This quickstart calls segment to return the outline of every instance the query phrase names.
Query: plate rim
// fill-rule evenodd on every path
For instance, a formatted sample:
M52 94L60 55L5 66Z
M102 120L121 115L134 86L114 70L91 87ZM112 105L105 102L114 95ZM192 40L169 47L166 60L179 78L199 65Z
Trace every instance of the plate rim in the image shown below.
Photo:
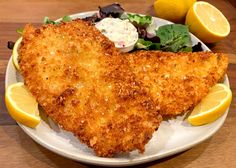
M107 166L114 166L112 167L121 166L129 166L146 163L147 162L158 160L187 150L187 149L191 149L194 146L206 140L212 136L221 128L224 123L226 118L229 111L229 107L224 114L224 115L220 117L222 118L222 122L219 124L209 133L199 139L196 140L191 143L186 144L167 151L160 154L152 154L151 156L147 156L136 159L138 160L133 159L129 161L125 160L124 161L120 160L111 160L111 158L106 158L100 157L101 161L96 158L89 158L89 156L83 154L78 156L78 155L71 154L68 152L58 148L50 144L36 136L31 132L31 128L29 128L17 122L17 123L25 133L29 136L36 142L49 150L62 156L70 159L84 163L96 165ZM9 84L8 78L11 64L12 64L12 55L9 59L6 70L5 75L5 90ZM70 16L74 18L80 18L86 15L94 14L94 13L98 11L94 10L96 11L91 11L76 13L69 15ZM190 32L191 37L195 38L197 42L201 42L202 46L207 50L204 51L211 51L203 42ZM230 89L230 87L229 79L226 73L225 75L225 83ZM158 19L164 22L167 22L167 24L173 23L167 20L152 16L154 19ZM61 18L56 20L60 22ZM131 12L126 12L129 13Z

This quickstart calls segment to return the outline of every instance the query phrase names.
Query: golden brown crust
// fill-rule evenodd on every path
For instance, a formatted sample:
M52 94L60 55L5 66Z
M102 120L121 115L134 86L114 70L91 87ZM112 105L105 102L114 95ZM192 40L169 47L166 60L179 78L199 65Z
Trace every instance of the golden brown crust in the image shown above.
M78 20L58 25L47 25L37 29L30 25L27 25L24 30L22 43L20 49L20 68L26 85L49 116L66 130L74 133L82 142L86 143L89 147L93 148L97 155L102 156L110 157L117 153L124 152L128 152L137 149L143 153L145 144L149 141L153 133L158 127L162 119L160 113L165 116L170 115L174 116L186 112L195 106L208 92L209 88L220 80L224 75L226 71L228 62L227 57L222 54L214 54L210 52L190 53L174 53L151 51L140 51L129 54L120 54L115 48L114 44L99 32L95 27L88 23L78 19Z
M158 127L162 119L158 113L155 104L144 87L136 79L130 68L127 59L120 56L113 43L101 34L96 28L85 22L79 20L63 24L59 26L48 25L37 29L29 25L24 28L23 41L20 50L21 59L20 64L21 71L26 85L49 116L65 129L74 133L82 142L86 143L89 147L93 148L97 155L110 157L119 152L128 152L137 149L143 153L145 144L151 139L153 133Z
M228 57L222 54L215 54L211 52L183 53L160 52L156 51L140 51L129 54L126 54L130 64L138 80L142 81L143 85L149 88L151 94L153 99L158 106L161 114L165 116L166 115L174 116L177 115L182 114L190 110L204 97L205 97L209 90L209 88L218 82L224 77L227 68L228 62Z

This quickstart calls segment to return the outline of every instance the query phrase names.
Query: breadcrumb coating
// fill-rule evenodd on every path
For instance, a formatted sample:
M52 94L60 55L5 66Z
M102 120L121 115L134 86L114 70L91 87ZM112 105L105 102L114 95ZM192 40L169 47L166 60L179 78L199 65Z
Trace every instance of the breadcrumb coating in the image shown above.
M20 68L26 85L48 115L64 129L70 131L84 143L93 149L98 156L111 157L118 153L126 153L137 149L143 154L145 146L152 137L152 135L158 128L162 120L162 116L174 116L185 113L190 110L205 97L211 87L223 78L227 68L228 62L227 56L210 52L186 53L176 53L152 51L138 51L131 53L122 54L115 48L114 44L98 31L94 26L87 22L77 19L78 20L56 25L44 25L39 28L35 28L31 25L26 25L23 34L23 40L19 51L20 57Z
M145 145L151 138L154 131L158 128L162 118L148 92L140 83L136 78L130 67L127 59L121 56L112 43L93 26L86 22L79 20L67 23L63 23L59 25L45 25L37 29L28 24L24 29L23 38L20 49L20 68L26 85L48 115L64 129L72 132L84 143L93 149L98 156L112 157L115 153L128 152L137 149L142 153Z
M174 116L185 113L191 110L200 102L202 98L206 96L210 88L218 82L223 78L226 72L228 63L228 57L222 54L220 54L209 52L181 53L164 52L152 51L139 51L130 54L126 54L126 58L128 58L130 65L138 80L142 81L142 85L148 88L149 92L152 96L153 101L158 105L158 109L162 116Z

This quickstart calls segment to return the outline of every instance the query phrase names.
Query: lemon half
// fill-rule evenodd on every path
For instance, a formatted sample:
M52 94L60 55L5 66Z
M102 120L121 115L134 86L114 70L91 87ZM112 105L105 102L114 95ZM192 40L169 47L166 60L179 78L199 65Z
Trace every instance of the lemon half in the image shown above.
M189 10L186 17L186 21L185 24L189 26L189 30L204 42L206 43L210 43L217 42L225 38L230 32L230 25L228 21L224 15L217 8L207 2L199 1L194 3L194 4Z

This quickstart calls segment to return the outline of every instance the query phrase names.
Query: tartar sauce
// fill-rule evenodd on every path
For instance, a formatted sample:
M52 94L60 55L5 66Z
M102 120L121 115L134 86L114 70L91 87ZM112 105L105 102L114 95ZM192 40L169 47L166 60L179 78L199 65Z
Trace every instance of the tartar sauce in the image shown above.
M102 33L112 41L114 42L116 47L119 48L128 47L126 46L134 45L138 39L138 34L137 29L128 21L130 20L122 20L118 18L104 18L104 19L97 23L96 26Z

